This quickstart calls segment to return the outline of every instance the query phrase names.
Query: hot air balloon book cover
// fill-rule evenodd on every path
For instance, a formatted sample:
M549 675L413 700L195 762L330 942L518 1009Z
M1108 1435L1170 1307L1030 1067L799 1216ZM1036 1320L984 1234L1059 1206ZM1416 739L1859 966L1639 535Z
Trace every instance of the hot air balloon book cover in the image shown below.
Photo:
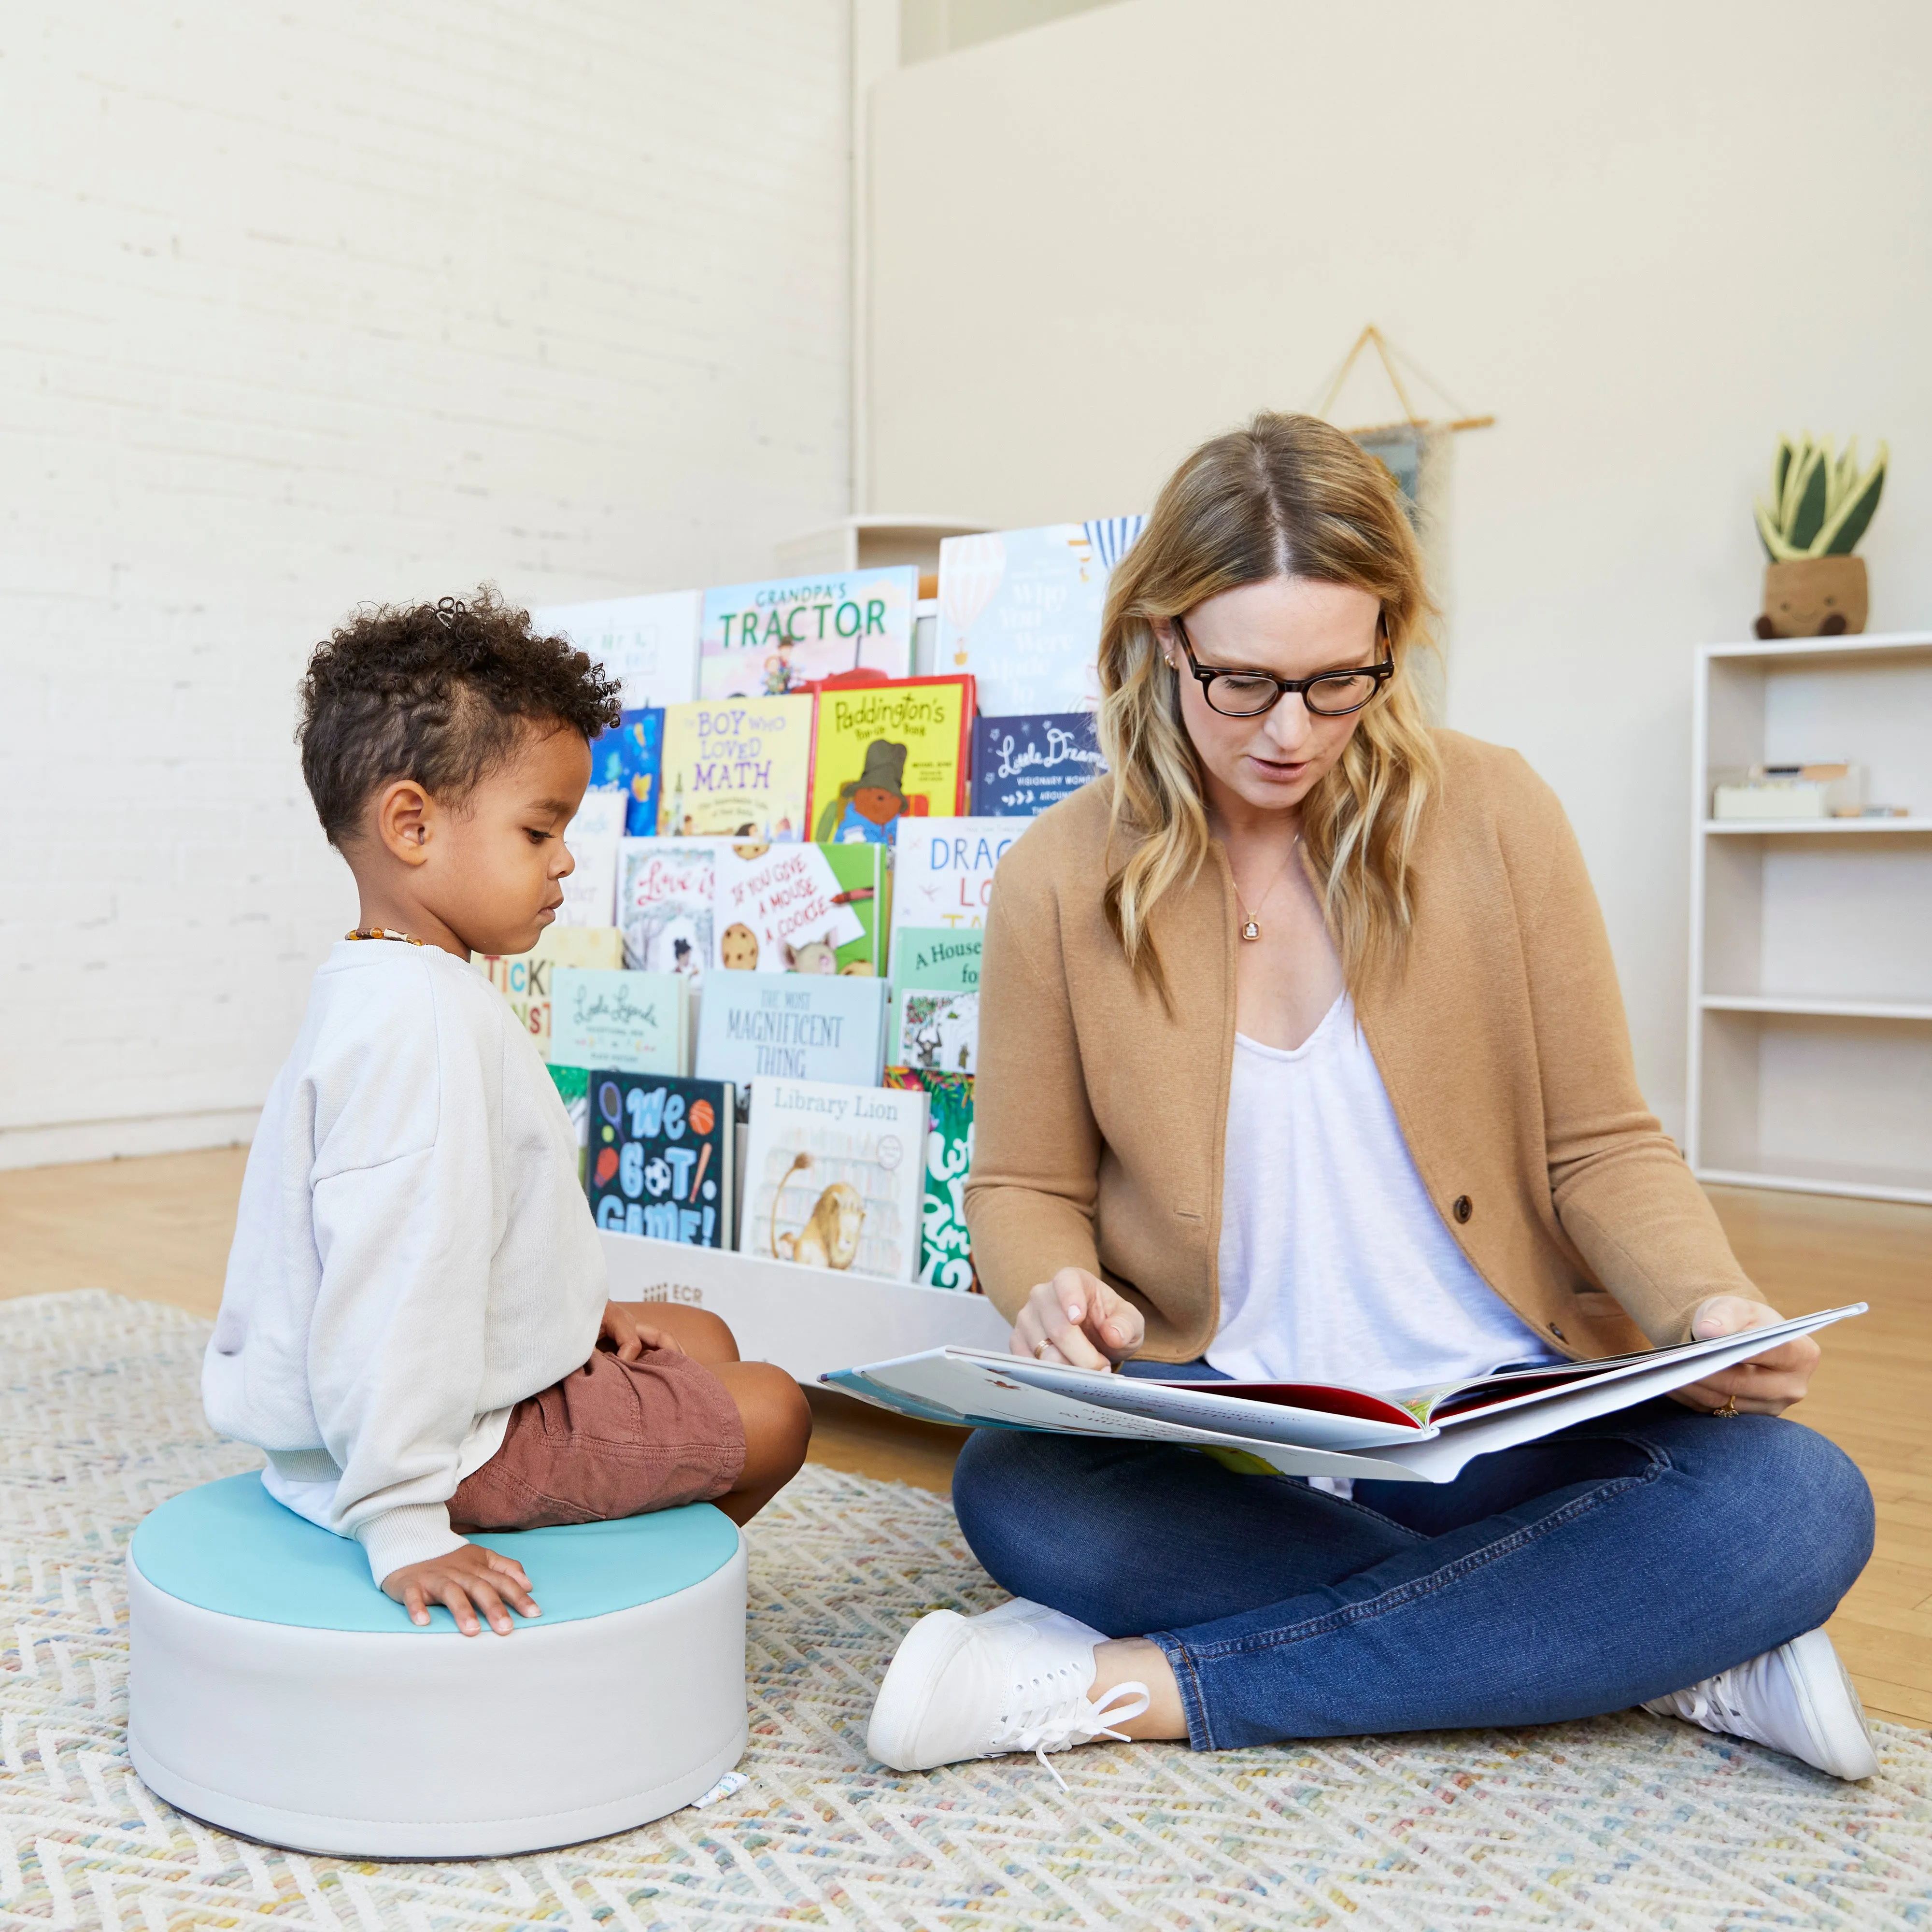
M562 634L620 681L622 708L627 712L690 701L699 694L698 677L698 631L704 592L686 590L541 608L531 611L532 626L538 635Z
M869 842L890 847L900 818L952 818L966 810L970 736L975 709L973 680L970 677L934 676L820 692L818 695L811 809L813 838L826 844Z
M760 1078L752 1094L740 1249L746 1253L835 1271L849 1270L908 1282L917 1278L920 1260L926 1101L924 1092L787 1078Z
M909 565L751 583L708 590L705 593L699 646L699 696L706 699L784 695L819 680L861 668L899 680L910 674L918 567Z
M808 836L806 824L816 700L809 694L757 698L735 698L671 706L666 712L660 782L658 832L664 836L724 836L768 843L798 841Z
M1129 517L944 539L940 544L935 670L974 676L979 710L986 716L1092 710L1098 703L1097 651L1108 574L1144 524L1142 517Z
M959 1292L982 1292L971 1259L970 1238L964 1211L964 1187L972 1162L974 1079L971 1075L892 1066L884 1070L884 1084L909 1090L923 1090L927 1096L928 1114L923 1180L924 1194L919 1281L926 1286Z
M1106 767L1096 742L1093 713L1080 712L982 717L974 724L970 809L975 816L1031 817L1072 794Z
M598 1070L587 1076L588 1191L593 1219L600 1229L719 1249L731 1247L736 1137L734 1088L730 1082Z

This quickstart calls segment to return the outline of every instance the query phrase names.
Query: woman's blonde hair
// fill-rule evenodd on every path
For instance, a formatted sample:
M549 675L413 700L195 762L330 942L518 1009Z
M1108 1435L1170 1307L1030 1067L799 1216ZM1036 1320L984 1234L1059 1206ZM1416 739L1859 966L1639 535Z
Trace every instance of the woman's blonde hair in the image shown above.
M1352 988L1373 970L1400 961L1412 919L1411 858L1438 766L1415 683L1415 654L1432 648L1420 550L1390 474L1342 431L1309 416L1261 412L1244 429L1212 439L1185 460L1162 490L1146 526L1112 574L1100 641L1098 736L1113 779L1112 828L1133 847L1107 886L1106 914L1130 964L1167 994L1149 921L1163 896L1196 878L1210 848L1199 759L1181 719L1177 673L1168 668L1154 626L1230 590L1281 575L1355 586L1378 598L1396 672L1366 710L1340 761L1312 790L1302 806L1302 842L1324 897L1325 917Z

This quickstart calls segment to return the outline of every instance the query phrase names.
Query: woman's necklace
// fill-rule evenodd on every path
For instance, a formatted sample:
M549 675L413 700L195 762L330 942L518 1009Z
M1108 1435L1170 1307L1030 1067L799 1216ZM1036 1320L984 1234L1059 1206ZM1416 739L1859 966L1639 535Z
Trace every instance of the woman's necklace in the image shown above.
M424 943L404 932L380 927L352 929L344 935L347 940L380 940L396 941L421 946Z
M1247 942L1258 941L1262 937L1256 914L1248 910L1240 894L1238 880L1233 885L1237 901L1244 917L1238 930L1240 940ZM1298 832L1287 861L1284 862L1263 896L1258 910L1264 910L1301 844L1301 835ZM1229 875L1233 878L1232 864Z

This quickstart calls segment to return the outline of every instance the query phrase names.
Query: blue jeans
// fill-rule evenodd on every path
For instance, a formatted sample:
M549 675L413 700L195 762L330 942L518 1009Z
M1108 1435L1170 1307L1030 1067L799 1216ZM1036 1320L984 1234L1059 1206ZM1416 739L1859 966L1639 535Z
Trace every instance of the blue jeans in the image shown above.
M954 1507L972 1550L1001 1586L1118 1636L1147 1636L1166 1654L1178 1683L1193 1748L1210 1750L1317 1736L1543 1724L1618 1710L1693 1684L1822 1624L1869 1558L1874 1533L1870 1492L1854 1463L1832 1443L1799 1424L1761 1416L1712 1418L1664 1399L1471 1462L1451 1484L1358 1481L1350 1502L1288 1478L1235 1474L1198 1451L986 1428L968 1438L954 1474Z

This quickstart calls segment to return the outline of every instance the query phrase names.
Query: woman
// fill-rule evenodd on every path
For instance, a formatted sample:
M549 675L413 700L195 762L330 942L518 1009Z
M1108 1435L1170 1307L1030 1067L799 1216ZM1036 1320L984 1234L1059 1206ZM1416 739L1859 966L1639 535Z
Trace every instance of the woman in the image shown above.
M1100 733L1111 773L1042 816L1002 862L985 937L976 1158L965 1202L977 1266L1022 1354L1091 1368L1336 1382L1384 1389L1742 1331L1778 1319L1736 1264L1708 1204L1639 1094L1609 946L1579 850L1556 799L1516 754L1424 724L1414 681L1428 611L1417 545L1387 474L1341 433L1307 417L1263 416L1184 462L1113 579L1101 644ZM1802 1338L1665 1399L1473 1462L1454 1484L1327 1484L1236 1472L1196 1452L1130 1442L980 1430L959 1459L954 1502L974 1551L1016 1601L974 1619L939 1611L908 1634L880 1693L868 1739L875 1756L903 1769L1104 1736L1185 1739L1203 1750L1308 1736L1556 1721L1637 1704L1776 1747L1844 1778L1875 1769L1869 1732L1821 1624L1870 1553L1871 1500L1856 1467L1822 1437L1774 1418L1802 1396L1819 1350Z

